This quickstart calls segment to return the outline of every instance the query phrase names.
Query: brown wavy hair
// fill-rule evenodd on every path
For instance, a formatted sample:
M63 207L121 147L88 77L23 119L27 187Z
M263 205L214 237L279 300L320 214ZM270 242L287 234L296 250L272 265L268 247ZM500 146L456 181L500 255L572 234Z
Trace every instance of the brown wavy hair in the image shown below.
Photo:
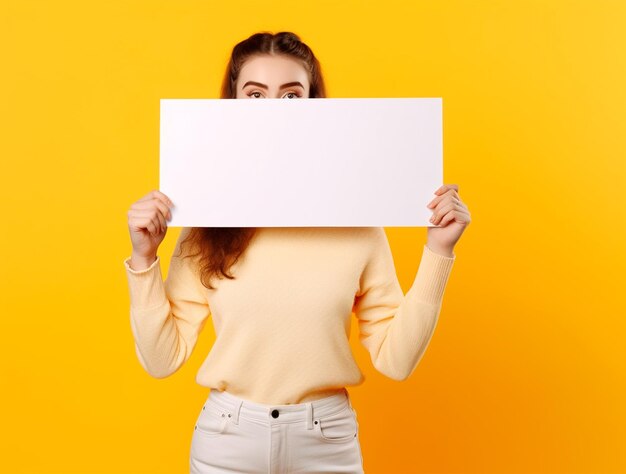
M235 45L227 65L221 88L220 99L236 99L236 83L244 63L254 55L284 55L300 61L308 72L310 87L309 98L326 98L326 90L320 64L311 49L295 33L283 31L273 34L269 32L256 33ZM200 277L202 284L209 289L215 289L210 284L211 277L235 279L235 276L230 273L230 267L238 261L248 246L257 229L253 228L225 228L191 227L180 243L181 254L183 245L188 245L194 249L196 253L187 253L184 257L198 257Z

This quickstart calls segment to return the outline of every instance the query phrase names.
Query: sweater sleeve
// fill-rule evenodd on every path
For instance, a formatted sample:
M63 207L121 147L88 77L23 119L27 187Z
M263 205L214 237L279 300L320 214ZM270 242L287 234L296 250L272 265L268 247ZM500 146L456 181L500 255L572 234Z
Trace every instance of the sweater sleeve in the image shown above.
M424 244L420 265L411 288L404 294L398 281L391 249L383 227L379 227L374 230L375 234L372 253L363 271L360 282L360 288L355 298L353 310L358 321L360 342L369 352L374 366L379 372L392 379L400 381L406 379L413 373L429 343L435 328L441 308L443 295L456 255L449 257L433 252Z
M196 344L199 335L210 315L210 308L197 271L197 266L192 265L192 259L179 256L181 240L187 235L189 228L183 228L176 244L169 266L167 279L163 282L159 257L146 269L135 271L129 265L130 256L124 260L130 295L130 319L136 354L142 367L154 378L164 378L176 372L189 358Z

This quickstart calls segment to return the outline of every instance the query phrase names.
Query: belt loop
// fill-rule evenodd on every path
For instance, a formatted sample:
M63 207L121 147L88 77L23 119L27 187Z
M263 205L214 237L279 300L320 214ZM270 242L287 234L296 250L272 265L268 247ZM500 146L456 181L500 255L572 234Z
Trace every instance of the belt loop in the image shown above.
M239 415L243 400L240 400L236 402L234 409L233 418L233 422L236 424L238 424L239 420Z
M306 412L307 430L308 430L312 429L313 425L313 417L312 406L312 402L307 402L306 405Z
M349 393L347 389L344 388L346 397L349 405L351 409L354 409L351 402L351 398Z

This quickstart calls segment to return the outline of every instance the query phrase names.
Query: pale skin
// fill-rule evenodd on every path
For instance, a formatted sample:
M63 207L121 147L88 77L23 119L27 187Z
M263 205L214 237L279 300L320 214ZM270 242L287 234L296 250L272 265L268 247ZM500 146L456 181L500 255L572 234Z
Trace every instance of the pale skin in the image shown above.
M310 83L307 70L300 62L285 56L275 55L257 55L247 60L243 66L236 84L236 98L281 98L292 99L309 97ZM167 221L171 220L171 209L173 203L168 196L158 190L152 190L130 206L128 213L128 225L133 249L129 263L132 269L138 271L148 268L156 259L158 248L167 233ZM435 198L426 206L433 211L433 227L427 227L427 247L434 252L447 257L452 257L454 248L463 232L471 220L468 208L462 201L458 193L459 185L451 184L442 186L434 192Z

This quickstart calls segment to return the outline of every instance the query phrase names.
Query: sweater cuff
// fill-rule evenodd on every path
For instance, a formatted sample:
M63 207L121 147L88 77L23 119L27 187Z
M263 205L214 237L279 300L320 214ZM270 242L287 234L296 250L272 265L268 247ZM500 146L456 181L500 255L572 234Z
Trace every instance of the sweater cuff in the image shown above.
M128 283L131 309L150 309L161 306L168 301L165 290L160 267L160 258L158 255L156 259L148 268L140 270L134 270L129 266L130 256L124 260Z
M442 302L443 296L451 271L454 262L456 258L455 254L451 257L442 255L433 251L424 244L422 258L411 290L419 300L423 301L429 304L439 306Z

